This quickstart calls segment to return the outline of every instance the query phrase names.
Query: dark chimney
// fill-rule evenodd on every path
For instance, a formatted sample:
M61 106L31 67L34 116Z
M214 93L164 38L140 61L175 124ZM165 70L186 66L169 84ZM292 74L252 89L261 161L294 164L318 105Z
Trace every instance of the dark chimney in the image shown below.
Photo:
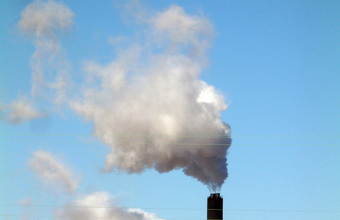
M220 193L211 193L207 200L207 218L208 220L213 219L218 219L223 220L223 199L224 198L220 197Z

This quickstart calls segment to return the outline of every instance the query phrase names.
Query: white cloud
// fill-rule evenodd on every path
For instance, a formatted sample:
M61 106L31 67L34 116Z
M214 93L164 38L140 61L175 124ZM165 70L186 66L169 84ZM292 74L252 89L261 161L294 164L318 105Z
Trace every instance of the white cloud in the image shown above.
M9 105L7 109L8 111L6 116L7 118L8 123L13 124L19 124L25 121L38 118L46 117L47 115L46 113L40 112L36 110L31 100L30 101L27 97L21 96L19 99Z
M117 220L146 220L151 218L155 220L162 220L155 214L146 212L140 209L125 209L121 207L117 207L112 201L112 199L108 192L94 192L94 193L84 196L72 202L68 205L56 211L54 217L58 219L73 220L79 219L86 220L99 219L101 218Z
M34 153L34 158L30 159L28 163L31 170L34 171L38 178L41 179L44 184L53 188L54 190L67 192L70 193L74 193L78 187L79 179L70 168L68 168L62 163L56 160L50 153L45 151L40 150Z

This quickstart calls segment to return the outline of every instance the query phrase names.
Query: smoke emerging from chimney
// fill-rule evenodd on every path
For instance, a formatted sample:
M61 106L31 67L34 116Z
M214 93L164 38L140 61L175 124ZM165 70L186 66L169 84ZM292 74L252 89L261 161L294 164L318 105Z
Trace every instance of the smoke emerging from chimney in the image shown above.
M111 172L115 170L124 171L128 173L140 173L146 169L154 169L161 173L169 172L175 169L182 169L185 174L197 179L214 191L221 187L228 175L226 154L231 143L229 126L221 120L221 112L227 109L223 96L213 87L200 79L201 72L207 63L206 52L209 47L214 34L212 25L204 16L189 15L179 6L174 5L165 11L143 19L146 25L144 43L138 44L134 42L125 48L119 48L116 59L105 65L92 62L85 62L85 68L87 77L82 87L82 95L72 101L71 106L73 110L94 124L94 134L106 142L110 146L111 152L106 156L105 165L105 172Z

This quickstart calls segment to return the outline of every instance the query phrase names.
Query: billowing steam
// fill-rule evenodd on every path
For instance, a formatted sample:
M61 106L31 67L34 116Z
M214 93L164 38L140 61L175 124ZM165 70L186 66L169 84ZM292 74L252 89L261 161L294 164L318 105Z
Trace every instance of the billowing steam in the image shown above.
M214 33L212 24L203 16L189 15L179 6L173 5L167 10L155 14L135 12L146 34L135 42L127 37L121 37L119 42L123 44L130 42L130 46L116 48L117 57L105 65L87 61L84 66L86 76L83 83L79 84L71 81L66 60L59 36L72 28L74 14L65 4L48 1L35 1L27 6L21 15L18 28L30 36L36 48L31 60L32 72L32 98L39 96L45 97L52 104L58 106L70 106L72 110L94 124L94 134L105 141L110 146L111 152L106 156L104 172L119 170L129 173L139 173L146 169L154 169L161 173L168 172L175 169L182 169L186 175L196 178L214 191L221 187L228 175L226 155L231 143L229 126L221 120L221 112L227 109L223 96L214 87L199 79L202 71L207 64L206 53L210 46ZM42 117L35 109L30 100L24 105L13 105L8 114L12 116L12 123L19 123L26 120ZM69 85L77 87L71 91L81 91L81 94L70 94Z
M228 175L226 155L231 143L229 126L221 120L220 113L228 108L222 95L217 92L215 88L200 79L200 75L206 64L206 51L209 47L213 34L212 24L205 17L187 15L181 7L173 5L167 10L152 17L143 18L147 25L145 43L141 45L133 44L126 49L121 49L116 59L106 65L102 65L88 61L85 66L87 73L87 83L82 86L82 96L70 102L71 108L87 120L93 121L95 128L94 133L105 141L111 148L111 153L107 155L105 171L110 172L117 169L129 173L139 173L146 169L154 169L161 173L168 172L175 169L182 169L186 175L196 178L214 191L221 187Z
M181 7L174 5L167 10L148 17L146 13L134 12L145 29L143 40L139 39L125 48L117 48L117 57L105 66L88 60L84 66L86 76L82 84L72 82L59 36L72 28L74 13L61 2L37 0L28 5L22 13L18 26L22 32L29 35L36 49L31 58L32 76L31 100L24 95L9 105L0 104L0 120L4 113L8 123L17 124L29 120L45 117L49 114L36 109L33 100L42 97L54 106L63 107L69 106L73 111L94 124L94 134L106 142L111 150L105 161L105 173L118 170L130 173L140 173L147 169L154 169L161 173L182 169L185 174L196 179L215 191L220 188L228 176L227 163L227 151L231 144L230 127L221 120L221 112L227 109L223 96L214 87L199 79L202 71L207 64L206 54L214 34L212 25L204 16L187 15ZM99 218L144 220L149 219L159 219L156 214L146 212L140 209L126 209L116 206L107 192L96 192L78 197L55 212L55 219L88 219ZM73 194L77 193L79 178L72 170L57 160L49 152L38 150L28 162L30 168L44 184L55 190ZM120 37L116 42L133 41L126 37ZM81 91L81 94L71 94L70 85L77 87L71 91ZM77 209L81 206L86 207L102 207L99 209ZM116 39L111 37L112 43Z

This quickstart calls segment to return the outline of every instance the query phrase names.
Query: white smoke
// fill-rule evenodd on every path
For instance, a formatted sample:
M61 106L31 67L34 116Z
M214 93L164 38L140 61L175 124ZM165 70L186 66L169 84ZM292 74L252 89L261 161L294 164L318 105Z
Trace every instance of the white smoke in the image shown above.
M68 205L56 211L54 216L56 219L71 220L76 220L80 219L84 220L101 219L101 218L117 220L163 220L158 218L156 214L146 212L140 209L126 209L116 206L112 201L110 195L106 192L94 192L94 193L84 196L72 202Z
M93 121L95 127L94 134L106 141L111 148L111 152L106 159L106 172L110 172L116 169L131 173L139 173L146 169L154 168L161 173L177 169L183 169L184 173L195 178L214 190L221 187L228 175L226 159L227 151L231 143L229 126L221 120L220 113L228 108L222 95L218 93L214 87L199 79L201 73L206 63L206 51L209 47L214 34L212 24L202 16L187 15L182 8L174 5L167 10L145 19L148 25L145 45L138 45L134 44L118 54L118 58L107 65L102 65L88 61L85 67L88 82L100 82L82 85L83 96L70 102L72 109L86 119Z
M36 48L36 50L31 58L32 76L32 88L31 93L33 98L38 95L48 99L48 100L52 99L54 104L59 105L65 103L66 97L66 89L69 78L67 74L69 67L68 63L64 57L64 51L60 42L60 35L69 31L73 25L73 18L75 15L69 8L62 3L58 3L51 0L47 1L48 2L37 0L27 6L21 14L21 17L18 26L22 32L30 36Z
M150 213L138 208L131 208L127 209L128 212L133 214L136 215L136 214L141 216L143 220L164 220L166 219L161 219L154 213Z
M40 95L58 105L68 103L74 112L93 122L95 127L94 133L111 147L111 153L107 155L105 171L110 172L116 169L131 173L139 173L146 169L154 169L161 173L181 168L185 174L193 177L215 190L221 187L228 175L226 155L231 143L229 126L221 120L220 114L227 108L223 96L214 87L199 79L203 69L207 65L206 52L209 48L214 35L213 26L204 16L190 15L186 14L183 8L173 5L165 11L150 15L136 12L146 26L144 44L133 43L125 49L120 49L116 59L105 66L91 61L85 63L86 78L81 86L82 95L77 98L71 97L67 89L71 82L68 75L68 67L59 37L72 28L74 13L62 3L37 1L28 5L21 15L19 29L30 35L36 47L31 62L33 73L32 97ZM36 117L32 112L31 117Z
M56 219L78 220L79 219L90 219L88 220L103 218L119 220L131 219L132 220L148 220L146 219L162 220L156 214L143 211L144 210L133 208L127 209L115 205L109 193L100 191L82 196L77 196L77 192L79 179L70 167L66 168L64 164L58 161L48 152L40 150L34 153L34 157L28 161L30 169L35 172L38 178L45 184L52 187L53 189L70 193L75 194L77 199L75 199L53 213ZM31 199L25 199L18 202L21 204L25 206L30 206L32 203Z
M154 36L157 40L168 41L167 50L169 52L176 52L180 54L185 50L188 56L193 59L201 58L205 56L205 52L210 46L211 37L213 36L213 27L211 23L205 18L194 15L187 15L184 10L184 9L176 5L172 5L169 9L163 12L157 13L157 15L150 19L150 22ZM200 62L205 61L201 59Z
M72 169L68 168L62 163L56 160L55 160L54 156L49 153L45 151L40 150L34 153L34 158L30 159L28 163L31 170L34 171L38 178L42 180L45 185L50 186L55 190L59 191L63 191L69 193L74 193L78 187L79 177L76 176L72 170Z
M33 103L28 97L22 96L17 100L13 102L8 106L7 107L7 113L4 106L2 111L6 112L6 118L8 123L13 124L20 124L21 122L33 119L45 117L47 116L47 113L39 111L35 108Z
M21 220L29 220L31 215L32 215L32 210L31 206L32 204L32 200L28 198L24 199L23 199L19 201L18 200L18 204L22 206L22 215Z

